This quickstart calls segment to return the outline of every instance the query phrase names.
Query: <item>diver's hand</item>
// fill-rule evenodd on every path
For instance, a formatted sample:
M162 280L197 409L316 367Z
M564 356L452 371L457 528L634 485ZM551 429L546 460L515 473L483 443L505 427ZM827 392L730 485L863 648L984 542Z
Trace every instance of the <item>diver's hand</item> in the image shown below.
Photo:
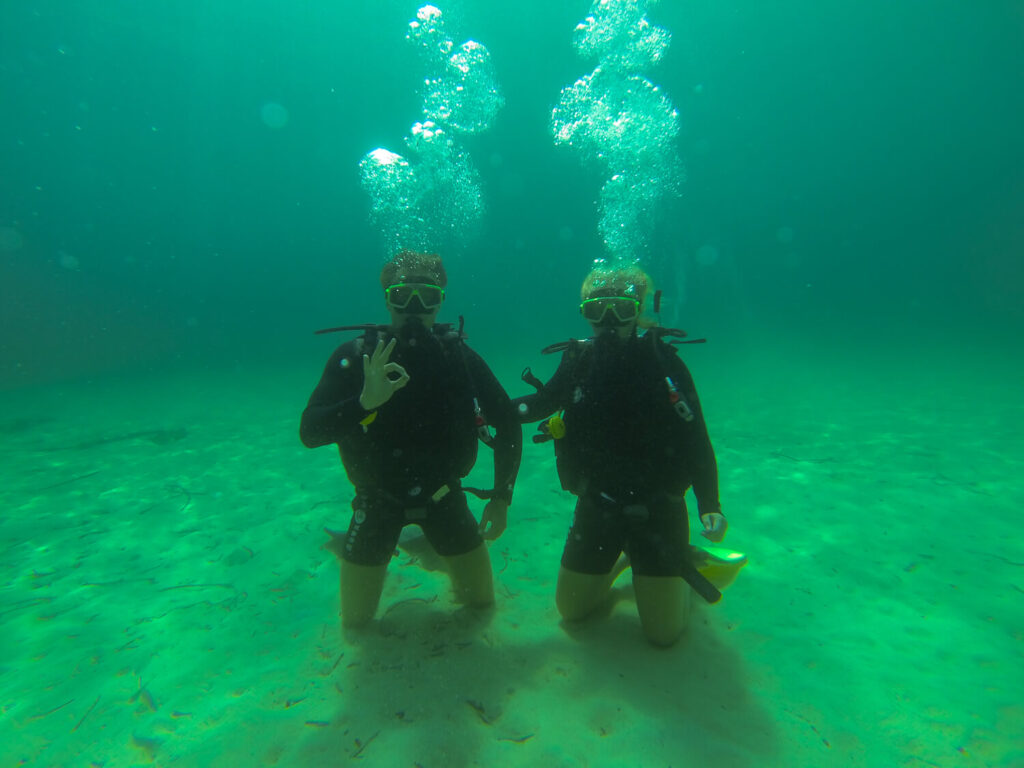
M724 539L728 526L726 518L720 513L708 513L700 516L701 522L705 530L701 531L701 535L708 539L709 541L717 543Z
M388 362L397 342L393 337L385 347L382 337L378 342L371 356L363 354L364 386L359 398L360 405L367 411L374 411L389 400L397 390L405 386L410 378L404 367L396 363ZM389 374L395 374L398 378L392 378Z
M485 505L479 525L479 531L485 540L495 540L504 532L507 526L507 517L508 503L502 499L492 499Z

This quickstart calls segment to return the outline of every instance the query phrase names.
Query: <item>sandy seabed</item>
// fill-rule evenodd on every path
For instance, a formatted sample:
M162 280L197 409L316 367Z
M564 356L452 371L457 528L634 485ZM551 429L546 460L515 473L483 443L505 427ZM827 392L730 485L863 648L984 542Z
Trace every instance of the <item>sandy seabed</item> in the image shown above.
M343 637L338 622L338 570L322 529L347 527L351 493L332 447L307 452L297 440L297 420L323 360L304 361L286 370L189 371L170 377L99 381L1 393L0 766L450 766L649 766L738 768L844 766L1024 767L1024 533L1024 414L1021 364L981 353L967 364L913 350L829 355L790 349L720 360L695 351L691 357L720 464L723 505L732 525L726 544L749 555L750 563L719 605L696 607L688 635L672 650L650 648L641 636L628 578L620 578L605 614L577 626L561 625L553 601L555 576L574 500L558 488L550 446L527 443L508 532L489 547L496 575L497 609L483 616L453 604L447 578L430 556L411 546L394 557L377 622L359 636ZM487 485L491 461L484 451L471 480ZM496 368L508 384L521 364Z

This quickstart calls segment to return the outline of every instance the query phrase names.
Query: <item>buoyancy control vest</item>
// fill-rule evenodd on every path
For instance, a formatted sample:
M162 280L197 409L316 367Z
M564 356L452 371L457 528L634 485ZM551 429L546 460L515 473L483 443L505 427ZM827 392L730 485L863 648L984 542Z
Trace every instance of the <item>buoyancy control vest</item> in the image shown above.
M444 322L422 331L421 338L431 348L422 350L426 356L441 354L434 368L435 376L430 377L426 398L435 410L429 417L435 426L428 445L414 446L413 450L430 453L437 459L448 459L444 481L455 481L469 473L477 459L477 440L493 448L493 434L480 404L476 386L467 357L463 319L460 315L458 328ZM369 459L373 465L384 459L379 453L391 439L380 432L389 428L375 419L365 423L361 433L356 433L339 442L343 460L350 475L355 479L362 477L367 485L373 485L371 469L359 466ZM353 340L355 362L364 354L371 354L383 334L390 334L392 330L389 325L361 324L318 330L317 334L345 331L362 331L363 335ZM471 488L465 488L479 496L490 497L494 491ZM392 424L391 428L407 439L411 432ZM415 426L417 414L406 414L407 424Z
M685 458L695 410L685 397L669 359L677 356L676 350L661 340L661 333L649 333L621 342L600 338L553 346L563 348L572 372L562 394L562 412L547 422L546 433L553 437L558 473L563 488L578 495L598 491L623 491L680 494L690 485Z

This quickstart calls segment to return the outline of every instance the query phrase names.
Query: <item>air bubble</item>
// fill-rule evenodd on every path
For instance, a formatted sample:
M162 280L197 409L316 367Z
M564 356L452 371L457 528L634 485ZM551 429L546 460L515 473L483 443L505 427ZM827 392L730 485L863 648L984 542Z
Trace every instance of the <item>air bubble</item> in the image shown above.
M601 191L599 233L612 260L636 261L650 252L652 231L666 199L678 194L685 174L675 146L679 132L679 112L659 88L639 73L663 59L670 43L671 33L646 19L648 0L595 0L587 17L575 28L574 43L581 55L600 58L595 70L563 89L558 103L552 113L551 128L555 143L572 147L586 163L598 164L609 176Z
M389 255L405 247L420 250L444 250L443 246L471 239L484 212L479 174L468 153L461 148L457 136L487 130L504 103L487 47L471 39L457 46L445 30L443 13L434 5L424 5L417 12L416 19L409 23L407 39L418 48L427 71L422 79L422 119L411 127L402 155L380 147L367 154L360 163L361 180L371 199L371 218L381 231Z

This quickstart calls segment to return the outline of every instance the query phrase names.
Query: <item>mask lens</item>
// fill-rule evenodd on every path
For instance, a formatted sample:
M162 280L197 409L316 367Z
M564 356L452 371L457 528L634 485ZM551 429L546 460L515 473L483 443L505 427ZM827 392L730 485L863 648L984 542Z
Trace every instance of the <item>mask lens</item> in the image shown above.
M581 312L585 319L590 322L597 323L601 321L607 309L607 305L599 300L588 300L581 303Z
M397 308L403 308L408 305L414 293L407 285L401 284L388 287L386 294L387 301L390 306Z
M587 321L593 323L601 323L609 311L619 323L627 323L637 318L639 309L639 302L634 299L623 297L603 297L584 301L581 305L581 312Z
M416 283L402 283L389 286L386 290L386 297L388 305L396 309L405 309L416 296L425 310L432 311L440 307L444 297L444 292L442 288L436 285Z
M420 300L426 308L432 310L440 307L444 296L444 291L440 287L431 285L422 285L417 290Z

